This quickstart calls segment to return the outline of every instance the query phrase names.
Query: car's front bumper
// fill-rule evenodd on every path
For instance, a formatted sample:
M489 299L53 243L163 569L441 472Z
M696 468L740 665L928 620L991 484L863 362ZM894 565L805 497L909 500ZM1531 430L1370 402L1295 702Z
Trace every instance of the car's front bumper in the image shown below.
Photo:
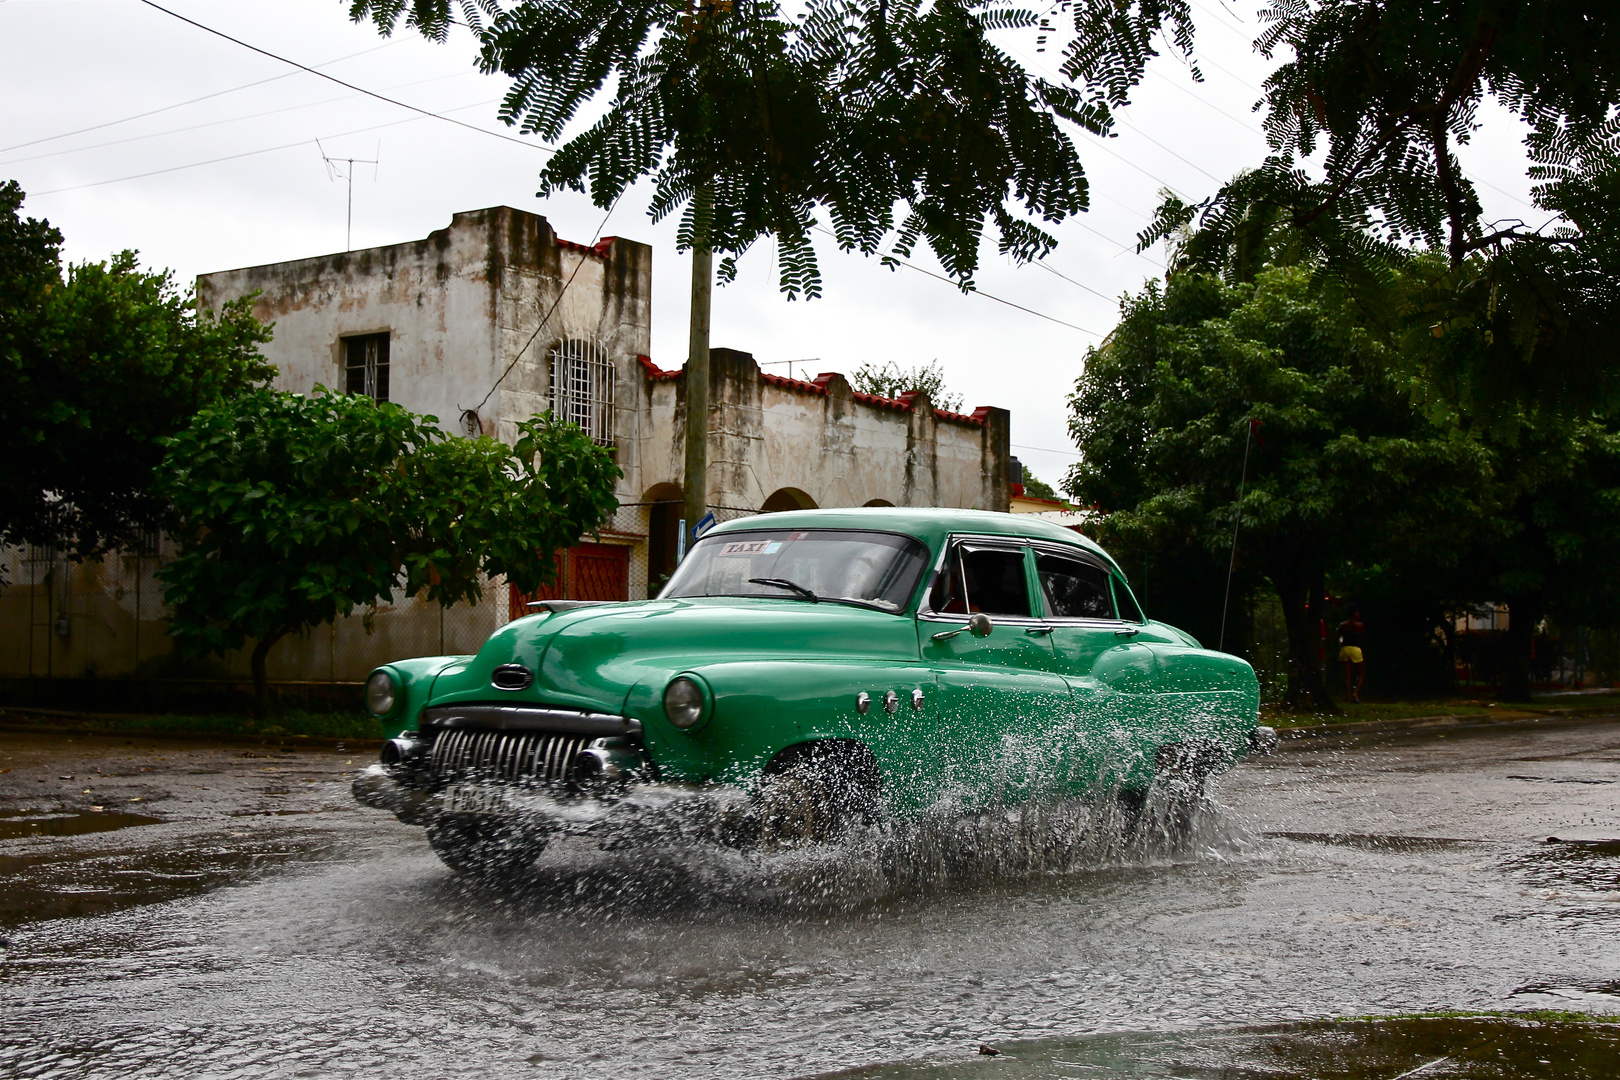
M495 782L480 786L487 794L481 814L506 819L522 830L556 835L599 836L605 839L644 841L708 840L729 844L744 842L758 831L757 813L749 796L736 786L634 781L596 794L560 793L541 787ZM426 825L439 815L464 812L453 808L449 786L434 788L412 785L381 763L363 768L352 780L352 793L362 805L390 811L404 823Z

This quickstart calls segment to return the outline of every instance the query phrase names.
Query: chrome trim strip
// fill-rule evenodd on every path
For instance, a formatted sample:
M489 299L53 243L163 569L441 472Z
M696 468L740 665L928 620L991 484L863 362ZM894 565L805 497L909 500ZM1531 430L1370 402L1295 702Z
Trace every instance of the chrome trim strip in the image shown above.
M472 728L511 731L552 731L583 735L641 735L644 727L639 720L623 716L557 707L495 704L469 704L465 705L432 707L422 710L420 725L424 732L430 729Z

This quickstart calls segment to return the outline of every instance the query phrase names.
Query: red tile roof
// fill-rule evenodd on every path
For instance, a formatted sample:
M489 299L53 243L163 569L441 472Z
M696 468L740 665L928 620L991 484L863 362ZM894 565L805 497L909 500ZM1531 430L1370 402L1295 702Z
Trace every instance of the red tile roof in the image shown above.
M613 244L618 238L611 236L602 238L595 246L589 246L564 239L559 236L555 241L561 247L606 259Z
M827 397L832 380L842 376L833 372L820 373L813 381L794 379L761 371L760 378L769 385L797 392ZM911 411L917 394L914 390L901 394L899 398L888 398L851 389L853 399L869 406L896 411ZM983 426L987 423L989 407L979 407L970 415L934 408L935 417L940 420ZM684 369L669 371L658 368L648 356L637 356L649 381L666 381L681 377Z

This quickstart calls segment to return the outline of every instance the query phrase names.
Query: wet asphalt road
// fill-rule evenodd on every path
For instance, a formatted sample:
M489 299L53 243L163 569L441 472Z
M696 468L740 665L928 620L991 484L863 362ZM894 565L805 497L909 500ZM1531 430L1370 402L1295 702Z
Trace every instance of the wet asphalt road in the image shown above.
M797 1076L897 1061L965 1061L981 1043L1421 1010L1555 1008L1620 1012L1620 721L1589 721L1295 742L1222 778L1217 812L1189 850L1123 857L1105 851L1053 851L1045 822L1006 822L906 852L770 862L707 851L607 852L567 843L547 853L530 875L496 886L465 884L440 867L416 829L350 803L346 775L369 758L327 750L290 753L165 742L0 734L0 1053L0 1077L318 1077L351 1074L409 1077Z

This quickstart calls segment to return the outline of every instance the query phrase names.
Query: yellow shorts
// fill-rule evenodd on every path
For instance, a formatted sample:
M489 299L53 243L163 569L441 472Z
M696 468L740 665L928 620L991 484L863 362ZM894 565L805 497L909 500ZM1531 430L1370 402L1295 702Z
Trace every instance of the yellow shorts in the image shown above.
M1364 663L1362 649L1357 646L1342 646L1339 651L1338 658L1340 662L1345 662L1353 664L1359 664Z

